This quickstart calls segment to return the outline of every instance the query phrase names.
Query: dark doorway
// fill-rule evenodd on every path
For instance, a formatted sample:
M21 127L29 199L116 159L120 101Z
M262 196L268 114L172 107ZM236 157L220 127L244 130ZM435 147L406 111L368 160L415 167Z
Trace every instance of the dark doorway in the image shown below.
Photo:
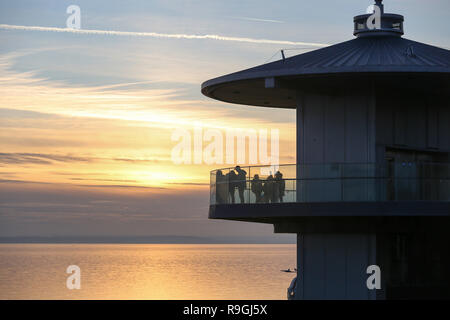
M385 239L384 253L385 263L383 270L386 270L386 299L450 299L450 280L448 272L450 266L449 262L450 239L448 235L437 232L416 232L414 233L408 233L384 235Z
M445 190L446 185L442 185L442 178L448 177L449 166L446 162L448 158L448 153L391 148L386 148L385 157L387 166L386 169L386 200L391 201L397 200L400 201L405 200L409 201L416 200L447 200L448 196Z

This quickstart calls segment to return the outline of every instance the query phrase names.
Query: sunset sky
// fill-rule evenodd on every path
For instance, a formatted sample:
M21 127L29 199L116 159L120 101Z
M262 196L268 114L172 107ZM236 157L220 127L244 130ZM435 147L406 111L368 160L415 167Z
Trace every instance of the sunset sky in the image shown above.
M48 1L0 0L0 236L134 236L151 235L214 236L272 236L272 226L208 220L209 170L230 165L174 164L170 154L176 143L171 138L174 131L181 128L193 133L196 126L224 131L233 128L280 130L280 163L295 163L295 111L230 105L206 98L200 92L201 83L211 78L278 59L280 48L289 56L352 39L352 16L365 12L371 1L352 0L340 1L241 1L172 1L160 0L102 1L54 0ZM385 0L386 11L405 15L405 37L443 47L450 48L450 31L447 27L449 0ZM81 7L81 30L95 30L99 32L57 32L66 27L66 8L72 3Z

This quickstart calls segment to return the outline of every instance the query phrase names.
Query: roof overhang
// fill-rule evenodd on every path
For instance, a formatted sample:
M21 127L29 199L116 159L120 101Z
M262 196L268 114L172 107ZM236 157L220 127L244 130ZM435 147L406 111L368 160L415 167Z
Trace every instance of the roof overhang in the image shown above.
M262 65L209 80L203 83L201 89L203 94L211 98L230 103L267 107L290 108L296 108L296 96L298 92L336 90L346 86L356 89L363 83L367 88L367 80L387 82L395 78L395 87L405 87L409 89L428 90L443 89L449 90L450 70L450 51L399 37L383 36L362 37L281 60Z
M397 89L412 89L430 93L439 93L450 92L450 73L440 72L430 72L404 71L395 71L395 67L390 70L373 70L376 68L367 68L366 72L348 70L348 72L323 73L317 72L312 74L280 75L274 76L270 74L265 77L246 78L230 75L210 80L202 84L202 93L206 96L220 101L237 104L277 108L296 108L298 95L306 92L326 94L332 94L350 88L357 90L370 89L369 83L391 86Z

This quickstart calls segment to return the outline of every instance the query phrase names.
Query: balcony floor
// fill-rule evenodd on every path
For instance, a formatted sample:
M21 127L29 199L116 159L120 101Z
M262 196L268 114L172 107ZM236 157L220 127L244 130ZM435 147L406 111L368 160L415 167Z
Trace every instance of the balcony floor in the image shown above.
M450 202L446 201L411 201L355 202L343 202L338 202L279 203L236 204L229 204L211 205L209 211L209 219L221 219L271 223L271 220L275 221L298 217L395 217L404 216L427 217L435 216L450 217Z

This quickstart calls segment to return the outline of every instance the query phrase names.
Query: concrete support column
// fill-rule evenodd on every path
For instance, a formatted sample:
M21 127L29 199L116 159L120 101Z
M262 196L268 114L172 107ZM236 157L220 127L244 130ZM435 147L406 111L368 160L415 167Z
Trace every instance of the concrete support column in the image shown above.
M297 282L296 299L352 299L367 300L376 299L376 289L369 290L366 283L369 276L366 272L368 266L376 264L376 234L331 234L309 233L311 234L297 234Z

